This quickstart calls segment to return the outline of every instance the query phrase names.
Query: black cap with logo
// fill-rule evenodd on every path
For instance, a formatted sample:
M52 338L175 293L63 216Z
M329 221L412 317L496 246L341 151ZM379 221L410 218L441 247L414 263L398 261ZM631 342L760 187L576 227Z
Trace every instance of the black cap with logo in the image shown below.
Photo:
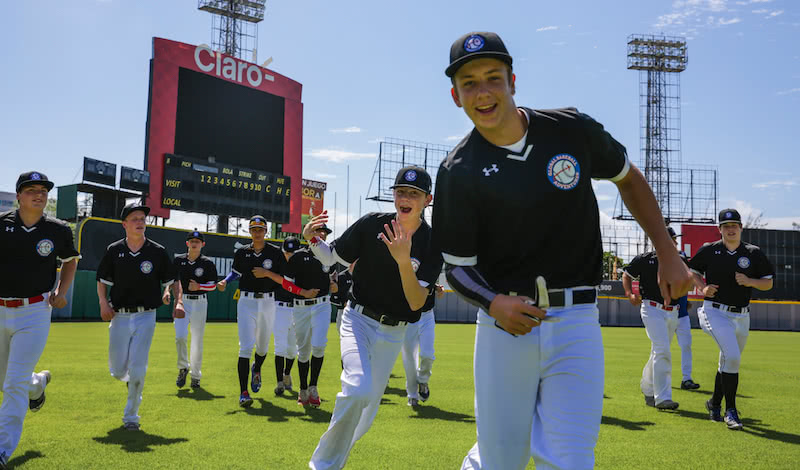
M136 203L131 203L125 206L122 210L120 215L120 219L124 221L132 212L137 211L143 211L146 217L150 213L150 208L138 202L134 202Z
M733 209L724 209L719 213L718 220L718 226L728 222L738 222L741 226L741 216L737 210Z
M447 76L452 78L460 67L472 60L482 58L492 58L500 60L512 67L512 58L509 53L500 37L496 33L490 32L472 32L464 35L457 39L452 45L450 51L450 63L444 72Z
M199 232L195 227L195 230L191 232L188 233L187 236L186 240L188 241L189 240L196 239L201 241L204 242L204 236L202 232Z
M321 230L327 233L328 234L332 233L332 230L325 224L322 225L322 226L317 229L317 230Z
M282 246L282 250L289 253L292 253L300 249L301 245L300 241L297 237L291 236L286 238L283 242Z
M31 171L20 174L16 183L16 192L18 193L26 186L36 184L40 184L46 187L49 191L54 187L54 183L50 181L45 174L35 171Z
M394 185L389 188L392 189L399 187L409 187L417 189L427 194L430 194L432 189L432 181L430 176L425 169L417 166L408 166L401 169L397 174Z
M255 228L262 228L266 229L267 225L266 224L266 220L263 216L259 215L255 215L251 217L249 221L249 225L248 229Z

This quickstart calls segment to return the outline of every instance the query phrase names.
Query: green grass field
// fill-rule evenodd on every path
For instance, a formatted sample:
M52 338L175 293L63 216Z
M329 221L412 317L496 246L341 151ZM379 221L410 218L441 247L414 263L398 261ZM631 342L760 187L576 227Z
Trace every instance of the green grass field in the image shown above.
M304 410L296 404L296 395L275 398L272 380L266 380L251 409L239 408L236 373L237 337L235 323L210 323L206 329L202 389L175 389L176 364L173 326L167 322L157 324L140 412L142 431L138 433L121 430L121 418L126 396L125 386L109 376L107 364L108 323L54 323L47 347L37 369L51 369L54 379L47 389L47 403L40 413L28 413L20 446L10 461L10 468L39 469L105 468L128 469L172 468L247 469L303 469L328 424L339 387L338 339L334 328L330 328L327 360L320 380L321 408ZM697 392L674 390L673 398L681 404L678 412L660 412L643 404L638 381L650 347L643 328L605 328L606 378L603 418L596 454L598 468L623 469L799 468L800 456L800 333L752 332L744 356L737 405L746 428L741 432L728 431L723 424L709 421L703 404L710 394L718 353L711 338L694 329L694 379L703 386ZM352 450L347 469L456 469L475 440L472 371L474 325L436 325L436 357L429 401L415 410L406 405L403 368L399 358L374 425ZM673 385L680 382L677 342L673 341ZM498 383L499 399L523 400ZM264 367L265 379L274 370L271 350Z

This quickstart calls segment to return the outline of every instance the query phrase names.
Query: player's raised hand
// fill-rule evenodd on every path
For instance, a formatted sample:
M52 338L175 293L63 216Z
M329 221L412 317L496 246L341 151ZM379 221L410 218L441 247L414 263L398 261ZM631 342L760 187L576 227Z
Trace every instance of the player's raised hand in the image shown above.
M665 254L659 253L658 281L662 297L665 304L669 304L671 299L677 299L687 294L694 284L694 278L692 273L688 266L683 262L675 250L672 250Z
M217 282L217 288L220 292L224 292L226 288L227 283L228 282L224 280Z
M310 219L303 229L303 238L310 242L315 235L316 230L320 228L327 223L328 217L327 210L324 210L321 214Z
M703 289L702 291L705 297L714 297L718 290L719 286L714 284L707 284Z
M532 305L533 301L529 297L523 296L510 296L499 294L495 298L490 305L489 315L495 318L499 326L509 333L516 335L524 335L530 332L534 328L540 326L540 321L536 321L533 317L540 319L545 318L547 312Z
M390 228L389 224L384 224L385 233L380 234L381 239L387 247L390 253L398 264L403 262L410 261L411 243L411 238L397 221L393 218Z

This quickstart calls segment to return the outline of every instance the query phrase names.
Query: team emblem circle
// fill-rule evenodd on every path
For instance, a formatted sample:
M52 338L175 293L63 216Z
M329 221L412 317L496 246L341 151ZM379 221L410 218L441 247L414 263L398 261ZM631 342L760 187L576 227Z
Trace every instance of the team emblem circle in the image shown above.
M730 212L726 212L725 216L726 218L730 218L732 217L732 213Z
M412 257L411 260L412 267L414 272L417 272L418 268L419 270L420 263L417 259Z
M202 267L199 267L194 270L194 272L195 276L199 277L203 275L204 271Z
M273 264L271 259L265 259L262 263L262 267L267 270L271 269Z
M404 174L404 179L407 181L415 181L417 178L417 174L415 170L409 170Z
M143 261L140 265L140 269L142 273L147 274L151 273L152 272L153 266L152 262L148 261Z
M54 244L51 240L47 239L43 239L37 243L36 248L38 254L44 257L48 256L52 252L54 248Z
M475 52L483 48L485 41L483 37L479 35L473 35L468 37L465 41L464 45L464 49L468 52Z
M39 180L41 179L41 175L38 173L33 173L30 178L32 179L30 180Z
M738 266L744 269L748 268L749 267L751 263L748 257L740 257L737 261Z
M580 165L574 157L568 154L560 154L553 157L549 162L547 166L547 175L550 182L556 187L563 190L570 190L577 186L580 178Z

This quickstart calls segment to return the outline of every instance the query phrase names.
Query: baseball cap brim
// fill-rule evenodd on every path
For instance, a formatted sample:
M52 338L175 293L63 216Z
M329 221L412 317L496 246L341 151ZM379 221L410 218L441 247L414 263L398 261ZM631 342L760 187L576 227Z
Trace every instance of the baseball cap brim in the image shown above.
M48 191L52 190L54 186L54 182L47 180L40 180L42 179L36 180L30 179L19 183L16 190L19 193L24 187L33 185L38 184L46 187Z
M147 206L141 205L136 205L138 206L128 207L124 208L121 216L121 220L125 220L130 214L136 211L140 211L144 212L145 216L149 215L151 209Z
M407 187L411 188L416 189L426 194L430 194L430 193L419 187L415 185L411 184L397 184L390 186L389 190L390 189L394 189L400 187Z
M462 57L452 63L446 68L445 73L448 77L452 78L456 73L459 68L470 61L485 58L492 58L500 60L510 66L512 66L512 59L510 55L501 52L493 51L487 51L483 52L476 52Z

